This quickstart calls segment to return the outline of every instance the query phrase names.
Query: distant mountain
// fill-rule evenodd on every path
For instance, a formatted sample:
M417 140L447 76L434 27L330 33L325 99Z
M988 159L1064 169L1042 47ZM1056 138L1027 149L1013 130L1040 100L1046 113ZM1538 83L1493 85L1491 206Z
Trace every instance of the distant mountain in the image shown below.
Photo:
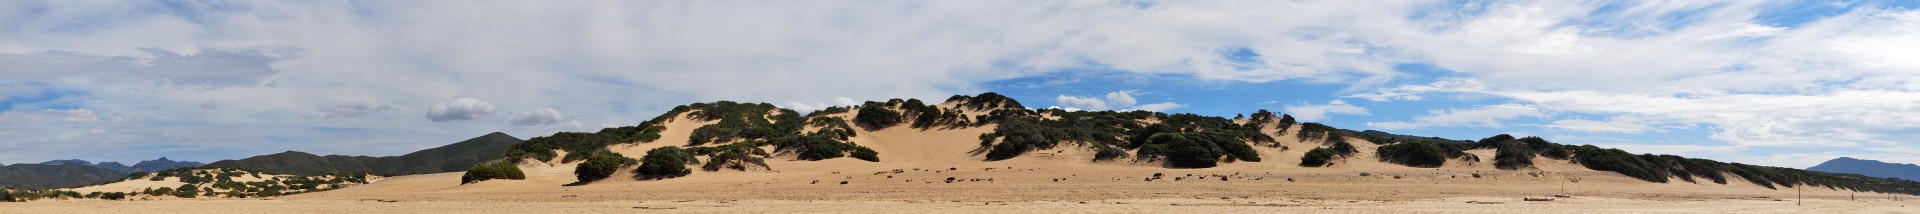
M116 162L103 162L96 164L88 161L76 159L46 161L40 164L47 165L68 165L89 166L117 172L121 174L126 174L134 172L145 172L162 171L171 169L199 167L205 165L204 163L188 161L175 161L162 157L155 160L141 161L133 166L129 166Z
M268 172L301 175L319 175L336 172L368 172L381 175L401 175L464 171L481 162L501 157L509 147L524 140L503 133L496 132L445 146L418 151L400 156L380 157L334 155L321 156L303 152L291 151L236 160L223 160L206 165L212 167L250 169Z
M175 161L169 160L164 157L158 158L160 159L139 162L132 166L130 172L147 172L160 171L179 168L184 168L199 167L205 165L204 163L188 161Z
M0 166L0 186L5 186L30 189L64 188L117 180L128 174L87 165L73 164L14 164L12 165Z
M1858 174L1875 177L1892 178L1897 178L1909 180L1920 181L1920 165L1889 163L1879 161L1856 159L1848 157L1840 157L1809 168L1806 170L1836 173L1847 173Z

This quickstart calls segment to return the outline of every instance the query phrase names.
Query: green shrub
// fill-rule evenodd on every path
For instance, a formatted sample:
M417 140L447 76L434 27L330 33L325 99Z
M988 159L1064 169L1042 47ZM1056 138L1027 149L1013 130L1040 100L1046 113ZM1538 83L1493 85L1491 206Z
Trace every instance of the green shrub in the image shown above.
M898 112L892 109L892 105L887 105L876 102L869 102L860 107L854 119L855 124L869 130L879 130L899 124L902 120L902 115Z
M1576 151L1579 163L1591 169L1606 171L1617 172L1627 176L1651 182L1668 182L1669 172L1664 168L1648 162L1630 153L1617 149L1602 149L1588 146Z
M698 160L689 152L678 147L670 146L649 150L641 161L641 165L634 171L636 179L647 180L653 180L673 178L688 175L692 171L685 166L689 164L697 164Z
M578 181L574 184L583 184L595 181L609 177L623 167L635 162L633 159L625 157L617 153L606 151L602 151L593 155L581 164L577 165L574 172Z
M1334 153L1325 148L1314 148L1316 149L1309 150L1302 158L1301 166L1310 167L1320 167L1328 165L1334 156Z
M763 169L770 169L763 158L754 156L755 154L764 155L766 154L755 147L751 147L745 146L751 144L734 144L714 151L708 154L710 158L701 168L706 171L718 171L722 169L727 169L743 171L747 170L747 167L754 166ZM702 153L697 151L694 153Z
M524 172L517 167L513 162L507 161L491 161L493 162L479 164L465 173L462 177L462 184L473 183L487 180L496 179L522 180L526 178Z
M1533 150L1524 143L1517 141L1507 141L1499 144L1497 148L1495 159L1495 165L1497 169L1510 170L1529 168L1533 166L1532 158L1536 156Z
M1296 136L1300 141L1311 141L1315 140L1332 141L1343 138L1344 132L1330 126L1318 123L1309 122L1301 124L1301 129Z
M1435 168L1443 166L1448 158L1458 156L1462 152L1458 150L1451 150L1447 147L1437 142L1415 141L1409 141L1381 146L1377 148L1377 154L1380 161L1399 164L1413 167L1430 168Z
M956 95L949 98L944 102L961 102L960 105L961 106L973 109L997 109L1001 108L1022 109L1026 109L1017 100L992 92L987 92L974 96Z
M1573 153L1572 149L1567 148L1558 144L1555 144L1536 136L1528 136L1530 137L1521 138L1517 140L1524 143L1531 149L1539 155L1545 157L1564 160L1569 158Z
M865 160L871 162L877 162L881 160L877 157L878 153L870 148L862 146L856 146L854 150L851 152L851 156L858 159Z
M811 161L845 157L847 152L854 150L856 146L850 143L842 142L820 135L803 135L801 136L795 136L770 139L769 142L775 146L776 152L792 152L797 155L796 159Z
M1096 145L1097 149L1094 160L1099 161L1112 160L1127 157L1128 153L1123 149L1112 145L1102 144Z

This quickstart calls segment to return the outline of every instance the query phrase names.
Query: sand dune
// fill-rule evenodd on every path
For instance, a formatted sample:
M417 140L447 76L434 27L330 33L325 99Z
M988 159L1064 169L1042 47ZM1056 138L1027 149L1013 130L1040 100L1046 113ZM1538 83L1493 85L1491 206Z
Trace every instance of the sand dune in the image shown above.
M1675 182L1650 183L1611 172L1594 171L1563 160L1537 158L1535 169L1499 170L1492 167L1493 150L1470 150L1481 162L1454 160L1439 168L1415 168L1377 161L1372 143L1348 138L1359 152L1328 167L1299 167L1299 159L1308 149L1324 146L1318 141L1302 142L1291 133L1271 135L1279 142L1255 147L1265 161L1224 163L1218 167L1201 169L1167 169L1152 163L1133 163L1129 160L1093 162L1091 152L1070 142L1008 160L986 161L977 152L979 134L991 132L995 126L919 129L902 125L878 130L859 129L851 142L880 151L880 163L844 158L815 161L796 161L777 157L766 160L773 172L700 171L678 179L635 181L627 168L605 180L578 186L563 186L575 181L571 170L579 163L528 161L519 166L529 175L527 180L493 180L462 186L459 172L391 177L371 184L330 191L265 199L191 199L154 202L109 202L94 200L53 200L0 206L0 213L44 213L230 210L255 212L495 213L506 212L695 212L706 213L825 212L883 213L908 212L1002 213L1057 212L1264 212L1419 213L1443 211L1451 213L1578 212L1625 213L1859 213L1920 212L1920 202L1889 200L1886 195L1812 187L1804 190L1807 205L1795 206L1796 188L1767 189L1729 175L1729 184ZM642 157L646 150L663 146L682 146L694 128L717 122L676 118L657 142L614 145L610 149L631 157ZM129 190L179 181L134 181L82 190ZM1549 202L1526 202L1521 197L1572 196ZM851 119L854 111L837 115Z

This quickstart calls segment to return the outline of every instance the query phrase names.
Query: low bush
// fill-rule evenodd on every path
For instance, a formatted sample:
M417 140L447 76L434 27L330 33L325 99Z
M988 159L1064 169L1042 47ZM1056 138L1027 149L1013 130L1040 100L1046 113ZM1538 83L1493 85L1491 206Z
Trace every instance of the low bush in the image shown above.
M583 184L603 179L609 177L622 168L635 162L635 160L621 155L617 153L606 151L601 151L593 155L582 163L576 166L575 173L577 180L576 184Z
M675 146L667 146L649 150L641 160L641 165L634 171L636 179L645 180L653 180L673 178L688 175L692 171L685 165L692 164L697 164L699 160L694 157L693 153Z
M1381 146L1377 148L1377 154L1380 161L1399 164L1413 167L1430 168L1435 168L1443 166L1448 159L1465 154L1456 147L1450 147L1446 143L1440 142L1416 141L1408 141Z
M1534 151L1524 143L1517 141L1507 141L1498 143L1495 159L1495 165L1497 169L1510 170L1529 168L1533 166L1532 158L1535 157Z
M526 178L524 172L518 168L515 164L509 161L491 161L493 162L479 164L465 173L462 177L462 184L477 182L494 179L499 179L522 180Z
M1215 166L1224 158L1229 161L1236 161L1240 160L1257 162L1261 160L1257 153L1243 141L1228 134L1220 132L1192 132L1188 133L1171 132L1152 135L1138 152L1140 159L1165 159L1169 167L1186 168L1206 168Z
M877 157L879 153L867 147L861 146L856 146L852 152L851 151L851 156L855 158L871 162L877 162L881 160Z
M860 107L854 118L855 124L863 128L870 130L878 130L897 125L902 122L903 117L899 112L892 109L892 106L876 102L868 102Z
M1323 148L1315 148L1308 151L1302 158L1301 166L1308 167L1320 167L1328 165L1332 159L1334 155L1329 149Z
M1578 157L1577 161L1588 168L1596 170L1617 172L1627 176L1651 182L1667 182L1670 174L1665 168L1646 161L1637 156L1618 149L1602 149L1590 146L1578 148L1575 153Z
M727 169L739 171L746 171L750 167L762 169L771 169L765 162L764 159L755 155L765 155L765 151L760 151L759 148L743 146L729 146L707 154L709 157L708 161L701 168L706 171L718 171L723 169Z

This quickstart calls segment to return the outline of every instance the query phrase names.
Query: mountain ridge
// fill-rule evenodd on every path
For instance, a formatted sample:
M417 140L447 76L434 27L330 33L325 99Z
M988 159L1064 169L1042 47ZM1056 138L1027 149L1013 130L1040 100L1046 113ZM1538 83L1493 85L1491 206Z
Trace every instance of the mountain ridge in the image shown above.
M1892 163L1873 160L1859 159L1848 157L1840 157L1835 159L1827 161L1815 166L1807 168L1806 170L1836 173L1846 173L1859 174L1867 176L1886 178L1896 178L1908 180L1920 180L1920 165L1909 163Z
M381 175L395 175L418 174L460 171L486 160L496 158L505 152L509 146L519 143L524 140L499 132L493 132L484 135L455 143L417 151L398 156L374 157L366 156L330 155L325 156L296 151L289 151L240 159L219 161L205 165L208 167L249 169L267 172L301 175L320 175L339 172L366 172Z

